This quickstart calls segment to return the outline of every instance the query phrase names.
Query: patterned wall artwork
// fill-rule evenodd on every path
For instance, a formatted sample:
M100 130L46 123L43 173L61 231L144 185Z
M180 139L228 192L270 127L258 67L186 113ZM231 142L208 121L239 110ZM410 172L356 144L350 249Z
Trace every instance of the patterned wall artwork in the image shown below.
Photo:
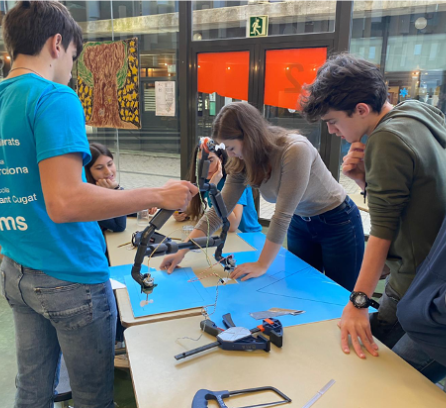
M141 129L139 94L138 42L136 37L131 39L114 42L89 42L85 44L77 63L78 79L78 94L85 112L86 124L90 126L126 129Z

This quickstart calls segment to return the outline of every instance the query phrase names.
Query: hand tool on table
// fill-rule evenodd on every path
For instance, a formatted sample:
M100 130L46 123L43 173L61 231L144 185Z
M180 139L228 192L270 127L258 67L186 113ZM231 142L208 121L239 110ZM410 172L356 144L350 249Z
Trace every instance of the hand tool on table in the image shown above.
M249 330L245 328L236 326L230 327L226 330L219 328L210 320L207 319L200 322L200 328L207 333L217 337L217 341L182 353L175 356L176 361L215 347L219 347L225 350L255 350L260 349L269 352L271 342L278 347L282 347L283 343L283 329L281 323L276 319L268 319L264 320L263 324ZM230 314L225 314L224 319L225 325L233 323ZM270 336L270 341L266 338L261 334L254 336L252 334L262 332Z
M281 348L283 345L283 328L281 322L277 319L264 319L263 324L256 327L250 330L253 334L261 331L262 332L270 337L270 341L277 347ZM233 321L230 313L223 315L223 324L228 328L233 327L237 327Z
M268 386L264 387L260 387L248 389L233 391L212 391L205 389L200 389L195 395L192 404L192 408L207 408L209 400L216 400L220 408L228 408L223 399L227 399L234 395L238 395L248 393L268 391L273 391L283 399L279 401L242 407L241 408L267 407L284 404L291 402L291 399L281 392L281 391L274 387Z
M215 347L219 347L225 350L255 350L260 349L269 352L270 350L270 341L260 334L256 336L253 336L250 330L242 327L233 327L217 334L217 341L179 354L173 357L177 360L179 360Z
M279 308L270 308L269 310L250 313L251 317L257 320L262 320L268 318L273 318L285 315L290 315L295 316L306 312L302 310L285 309Z

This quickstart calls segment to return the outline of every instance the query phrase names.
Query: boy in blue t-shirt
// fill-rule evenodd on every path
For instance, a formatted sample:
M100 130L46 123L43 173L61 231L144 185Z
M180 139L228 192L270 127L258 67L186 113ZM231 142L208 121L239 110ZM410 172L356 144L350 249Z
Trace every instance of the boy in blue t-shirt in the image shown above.
M15 324L18 368L16 406L48 407L53 399L58 364L61 350L67 365L74 401L77 406L113 408L113 366L116 314L115 302L110 285L104 240L96 221L155 207L173 209L184 208L197 190L187 181L171 181L161 188L146 188L124 191L106 189L86 183L83 167L91 158L86 136L83 110L77 95L66 85L70 79L73 62L82 50L82 36L80 28L63 5L56 1L34 2L18 2L3 19L3 37L13 65L8 76L0 85L0 243L4 257L1 267L0 290L12 308Z

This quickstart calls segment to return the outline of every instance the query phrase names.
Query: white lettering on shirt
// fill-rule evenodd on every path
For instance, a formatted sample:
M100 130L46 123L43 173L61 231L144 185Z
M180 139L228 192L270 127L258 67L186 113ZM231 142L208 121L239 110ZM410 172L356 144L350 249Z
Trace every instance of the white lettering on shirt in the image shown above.
M24 174L28 174L28 168L26 167L13 167L9 168L8 167L4 168L1 168L0 170L0 174L3 175L7 175Z
M24 231L28 229L25 218L20 216L15 218L11 217L12 216L9 216L5 217L0 217L0 231L6 231L4 230L10 231L11 229L13 230L17 230Z
M0 146L20 146L20 141L17 139L11 138L9 139L1 139L0 142Z

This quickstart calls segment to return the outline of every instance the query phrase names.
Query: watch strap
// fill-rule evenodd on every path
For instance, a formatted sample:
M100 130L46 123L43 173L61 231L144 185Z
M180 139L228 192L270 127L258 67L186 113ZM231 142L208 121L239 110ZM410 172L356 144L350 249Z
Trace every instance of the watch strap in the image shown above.
M350 296L350 300L354 305L355 307L360 308L367 308L371 306L376 309L380 308L379 307L379 303L372 299L367 296L364 292L358 291L353 291ZM363 306L360 306L356 304L355 303L353 299L354 299L355 295L361 295L364 297L365 297L367 304Z
M378 302L370 298L368 298L369 304L372 307L376 309L379 309L379 305L380 306Z

